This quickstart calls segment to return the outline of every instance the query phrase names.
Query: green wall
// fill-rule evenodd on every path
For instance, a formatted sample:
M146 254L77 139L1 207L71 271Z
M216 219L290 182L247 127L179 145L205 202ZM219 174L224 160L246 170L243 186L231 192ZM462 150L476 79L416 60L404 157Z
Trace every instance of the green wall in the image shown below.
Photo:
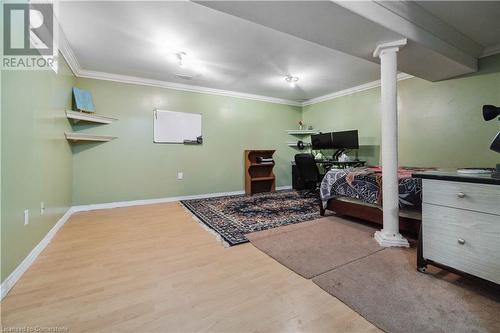
M2 71L1 80L2 111L1 116L1 180L1 281L5 279L41 240L72 204L72 156L70 148L64 137L64 131L70 127L63 111L71 104L71 88L74 83L74 76L63 60L57 75L52 71ZM30 215L29 225L24 226L24 209L29 209ZM43 200L45 204L45 213L40 215L40 204Z
M297 151L285 143L297 139L284 133L286 129L296 128L299 119L324 131L352 129L359 129L361 147L358 157L368 159L371 164L378 164L380 139L379 89L373 89L302 108L241 99L74 77L66 64L62 63L58 74L48 71L2 71L1 76L2 109L1 118L1 280L5 279L47 233L69 206L75 205L242 190L244 186L243 149L275 149L277 185L282 187L291 183L290 161ZM498 121L484 122L479 111L484 103L500 104L500 55L481 59L479 73L447 81L432 83L415 78L399 82L400 150L401 165L452 167L475 166L492 166L499 161L499 155L488 150L489 143L500 127ZM153 144L153 108L202 113L204 144L200 146ZM72 85L92 91L98 113L120 118L111 125L70 125L64 114L64 109L70 106ZM62 134L67 130L114 135L119 139L100 144L69 145ZM30 209L30 225L23 226L23 209ZM45 201L45 215L40 215L40 201ZM184 172L184 180L176 180L177 172Z
M468 76L434 83L415 78L405 80L398 82L399 130L399 158L401 166L432 166L445 168L464 167L491 167L500 162L500 154L489 150L490 141L500 129L500 121L485 122L482 118L481 109L483 104L500 105L500 55L480 59L480 71ZM371 165L379 164L380 126L380 87L341 97L302 108L305 123L323 131L358 129L360 138L359 158L368 160Z
M74 205L222 192L244 190L243 150L248 149L275 149L277 186L291 185L291 161L296 150L285 145L292 138L285 133L286 129L296 128L297 121L301 119L301 108L297 107L235 98L119 83L92 79L78 78L76 83L78 87L88 90L92 93L97 113L120 118L116 123L102 126L76 126L74 130L118 136L115 140L102 144L81 145L73 148L74 155L73 201ZM199 146L188 146L180 144L153 144L153 112L154 108L176 111L201 113L204 143ZM177 180L177 172L184 172L184 180Z

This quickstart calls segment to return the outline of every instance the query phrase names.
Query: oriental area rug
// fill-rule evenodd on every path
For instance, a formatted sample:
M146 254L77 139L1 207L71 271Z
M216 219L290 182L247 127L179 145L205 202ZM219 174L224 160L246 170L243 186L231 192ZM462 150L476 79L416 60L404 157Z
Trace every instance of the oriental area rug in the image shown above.
M294 190L288 190L271 193L255 194L251 196L239 195L180 201L189 210L204 224L221 236L230 246L248 242L246 234L315 219L319 217L319 202L316 196L306 196Z

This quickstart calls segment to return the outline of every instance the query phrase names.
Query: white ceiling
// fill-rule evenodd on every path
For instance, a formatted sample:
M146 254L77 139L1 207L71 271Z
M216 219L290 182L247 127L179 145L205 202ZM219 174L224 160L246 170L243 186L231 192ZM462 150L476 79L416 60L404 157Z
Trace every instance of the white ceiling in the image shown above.
M80 65L84 69L213 88L262 95L297 101L305 100L379 79L379 65L339 52L191 2L66 2L61 4L59 19L63 30ZM183 51L196 60L195 66L180 68L174 54ZM296 88L291 88L284 79L287 74L300 77ZM174 76L179 73L196 76L188 80Z
M478 55L487 48L494 48L500 41L500 2L467 1L463 2L393 2L289 1L259 2L252 1L192 2L153 1L149 2L60 2L59 22L83 73L99 72L215 89L273 97L293 101L305 101L379 79L379 65L371 53L378 43L408 37L408 45L400 51L400 70L431 80L440 80L475 70ZM191 60L186 68L180 68L174 54L178 52L186 52ZM291 88L284 80L285 75L299 76L300 80L295 88ZM181 78L175 74L192 75L191 79Z
M398 52L398 68L402 71L432 81L442 80L477 70L477 58L482 50L482 46L413 2L405 1L339 1L196 1L205 6L242 18L291 35L377 63L378 59L373 57L372 53L377 44L407 37L408 44Z
M445 22L484 47L490 47L500 44L500 2L496 1L417 1L418 4L433 15Z

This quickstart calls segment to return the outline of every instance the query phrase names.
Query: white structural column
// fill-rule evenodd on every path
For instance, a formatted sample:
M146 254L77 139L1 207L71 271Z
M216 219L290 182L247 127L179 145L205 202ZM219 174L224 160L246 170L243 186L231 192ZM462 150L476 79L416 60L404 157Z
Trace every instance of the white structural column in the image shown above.
M381 44L377 46L374 52L375 57L380 57L381 65L381 106L382 158L383 224L383 230L375 232L375 238L381 246L389 247L394 246L405 247L409 246L408 242L399 232L399 213L398 168L398 132L397 87L397 51L406 44L406 38L398 41Z

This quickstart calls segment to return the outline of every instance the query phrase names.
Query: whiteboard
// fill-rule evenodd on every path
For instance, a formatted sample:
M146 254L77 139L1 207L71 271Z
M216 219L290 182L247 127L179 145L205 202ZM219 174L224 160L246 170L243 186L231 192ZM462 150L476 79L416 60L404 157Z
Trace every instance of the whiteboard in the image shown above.
M196 140L198 136L202 135L202 114L170 111L156 109L154 112L154 143L184 143L185 140Z

